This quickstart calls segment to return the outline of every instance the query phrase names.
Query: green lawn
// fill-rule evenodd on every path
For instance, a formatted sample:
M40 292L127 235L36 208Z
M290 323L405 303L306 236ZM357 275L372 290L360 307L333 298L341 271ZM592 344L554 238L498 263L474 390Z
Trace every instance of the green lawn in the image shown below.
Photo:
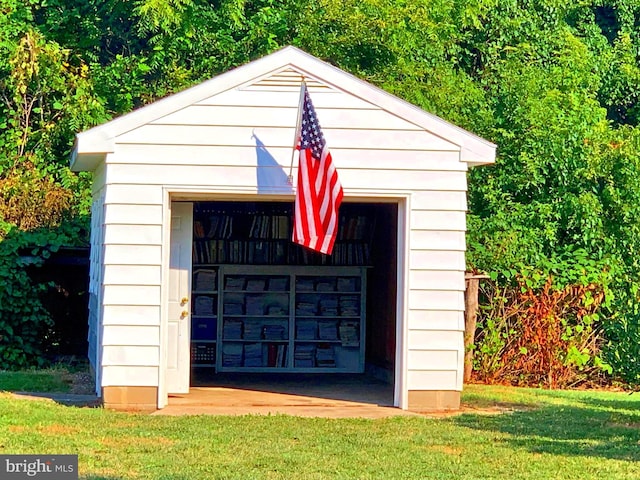
M365 479L640 479L640 394L609 393L586 391L549 391L471 385L465 390L464 399L468 413L447 418L404 417L376 420L352 419L308 419L282 415L229 417L168 417L120 413L96 409L66 407L43 401L15 400L7 393L0 393L0 453L78 453L81 478L100 479L287 479L356 478ZM496 406L506 413L488 414Z
M68 369L60 368L51 368L53 369L12 372L0 370L0 391L18 391L41 392L68 392L70 388L71 378L71 374Z

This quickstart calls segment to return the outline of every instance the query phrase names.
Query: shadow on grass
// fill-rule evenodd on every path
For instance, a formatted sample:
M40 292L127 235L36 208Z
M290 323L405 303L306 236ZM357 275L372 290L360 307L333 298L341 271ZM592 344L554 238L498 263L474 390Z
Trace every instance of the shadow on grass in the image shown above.
M640 458L640 411L638 402L599 400L592 397L579 400L579 405L568 405L546 406L516 411L506 414L492 416L471 414L464 414L450 420L454 424L472 429L505 434L501 441L513 448L525 449L531 452L575 456L588 456L639 462Z

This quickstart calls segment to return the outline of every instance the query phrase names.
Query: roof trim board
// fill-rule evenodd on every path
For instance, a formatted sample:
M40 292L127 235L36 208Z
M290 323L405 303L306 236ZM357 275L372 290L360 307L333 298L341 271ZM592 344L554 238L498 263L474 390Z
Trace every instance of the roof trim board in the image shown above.
M108 153L114 152L117 137L179 110L231 89L243 89L261 82L273 75L284 73L291 75L293 70L319 84L324 84L331 89L351 95L405 120L459 147L461 152L460 159L472 165L490 164L495 161L496 145L421 109L295 47L289 46L249 63L226 72L185 90L164 98L81 133L77 134L70 167L74 170L93 170Z

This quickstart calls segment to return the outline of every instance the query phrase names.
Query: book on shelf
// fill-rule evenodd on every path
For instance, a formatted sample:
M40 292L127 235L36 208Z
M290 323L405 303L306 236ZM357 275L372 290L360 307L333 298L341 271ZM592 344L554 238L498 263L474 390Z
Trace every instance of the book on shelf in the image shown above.
M296 340L315 340L317 337L317 321L313 320L296 320Z
M204 227L202 221L198 220L194 220L194 238L199 239L204 238L205 236L205 232Z
M311 368L315 367L315 353L316 347L312 344L296 344L294 351L294 366L297 368Z
M264 291L266 287L266 279L264 278L248 278L246 284L246 290L249 291L257 292Z
M331 292L335 291L336 288L335 279L329 278L325 278L327 279L322 279L317 281L315 285L315 290L319 292Z
M286 359L285 355L287 346L283 344L277 344L271 343L267 345L267 361L266 365L269 367L286 367Z
M207 295L196 295L194 301L194 315L215 315L216 302L214 300L213 296Z
M288 287L288 277L271 277L268 281L268 291L286 291Z
M286 330L283 324L265 324L262 329L262 337L266 340L282 340L286 339Z
M243 367L263 367L263 362L262 345L259 343L248 343L244 345L244 360Z
M317 305L315 302L307 301L298 301L296 304L296 316L315 316L317 313Z
M315 290L315 284L313 278L301 277L296 278L296 290L302 292L311 292Z
M216 291L216 283L217 271L212 269L196 269L194 273L194 290L199 291Z
M243 345L239 343L225 343L222 348L222 363L224 367L241 367L243 364Z
M272 344L267 344L267 366L270 367L275 367L278 365L277 361L278 349L278 345L276 344L270 343Z
M260 316L265 314L266 307L265 304L265 300L263 296L255 295L247 295L245 302L245 309L247 315L255 315Z
M342 292L355 292L357 289L357 277L338 277L336 283L337 291Z
M236 277L227 276L225 279L225 290L232 291L241 291L244 289L245 281L245 277Z
M262 322L258 319L244 319L242 339L247 340L258 340L262 339L262 334L263 326Z
M335 353L333 346L328 344L318 344L316 347L315 357L316 363L316 367L320 368L323 367L328 368L326 367L332 368L336 366L336 362Z
M359 326L358 322L352 321L341 321L339 327L339 334L341 343L343 347L356 347L360 345L359 332Z
M356 295L341 295L339 302L340 316L359 316L360 310L360 298Z
M229 319L225 319L223 323L223 340L239 340L243 338L243 329L244 325L241 320Z
M336 321L332 321L320 320L318 323L318 340L334 341L338 340L338 329Z
M320 311L320 315L325 316L338 316L338 299L332 296L333 297L324 297L319 300Z
M277 349L276 366L281 367L285 367L287 366L286 355L287 349L287 345L281 344L279 344Z

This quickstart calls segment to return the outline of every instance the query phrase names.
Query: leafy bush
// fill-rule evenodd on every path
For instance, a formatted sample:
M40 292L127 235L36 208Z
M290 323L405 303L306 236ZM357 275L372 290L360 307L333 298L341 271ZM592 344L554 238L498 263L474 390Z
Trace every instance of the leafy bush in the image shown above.
M519 269L492 273L493 282L485 282L481 287L483 305L480 312L479 331L475 347L475 378L490 383L504 383L529 386L568 387L584 383L600 383L607 380L613 370L602 358L602 347L606 341L603 335L602 312L607 310L611 296L609 285L612 274L611 269L587 258L584 251L574 251L571 255L547 262L545 270L537 270L521 265ZM501 276L501 283L496 282Z
M49 342L52 323L51 317L40 301L39 296L46 291L49 285L33 283L26 271L30 267L39 266L63 245L70 245L85 239L84 227L74 222L68 222L57 228L41 228L27 232L3 222L0 226L4 238L0 238L0 370L17 370L34 366L42 366L46 364L44 353Z

